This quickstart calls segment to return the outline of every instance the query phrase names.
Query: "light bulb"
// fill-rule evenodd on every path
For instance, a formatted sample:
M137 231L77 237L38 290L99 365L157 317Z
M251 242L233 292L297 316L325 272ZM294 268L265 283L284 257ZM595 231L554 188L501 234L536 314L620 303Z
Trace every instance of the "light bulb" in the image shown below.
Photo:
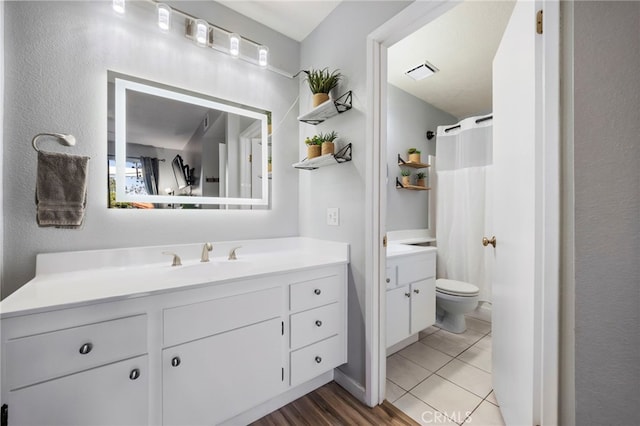
M165 31L169 30L171 25L171 8L167 5L162 3L158 3L157 6L158 20L158 24L159 28Z
M268 64L268 51L269 51L268 47L264 46L259 46L258 49L258 63L260 67L266 68Z
M229 52L232 56L236 57L239 56L240 46L240 41L241 39L239 35L235 33L231 33L229 36Z
M208 25L206 21L202 20L196 20L196 33L195 37L196 43L200 46L206 46L208 39Z
M120 14L124 14L125 12L125 0L113 0L112 5L114 11Z

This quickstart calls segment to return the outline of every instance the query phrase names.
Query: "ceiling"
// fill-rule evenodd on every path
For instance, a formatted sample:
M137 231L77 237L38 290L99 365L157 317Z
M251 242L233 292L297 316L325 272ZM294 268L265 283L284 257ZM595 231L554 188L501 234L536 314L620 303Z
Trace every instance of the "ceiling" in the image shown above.
M515 3L514 1L465 1L416 32L390 47L388 51L388 82L436 107L449 113L460 119L492 111L492 61ZM417 81L403 74L408 70L426 61L440 69L437 73L423 80Z
M492 61L516 0L499 0L493 1L469 0L462 3L416 32L389 48L388 57L388 82L403 90L461 119L470 116L492 111L491 91L492 85ZM300 42L316 28L341 1L297 0L293 1L277 0L218 0L224 5ZM425 80L415 81L404 75L406 71L426 60L437 67L439 72Z
M216 0L221 4L299 42L305 39L327 16L342 0L259 0Z

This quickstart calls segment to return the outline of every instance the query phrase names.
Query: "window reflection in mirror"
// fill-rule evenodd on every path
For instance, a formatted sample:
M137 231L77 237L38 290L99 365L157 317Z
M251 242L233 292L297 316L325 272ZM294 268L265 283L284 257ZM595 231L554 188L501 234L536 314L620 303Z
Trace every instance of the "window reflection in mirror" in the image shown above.
M268 206L269 179L261 179L269 174L270 140L267 131L269 112L159 84L109 72L109 118L108 123L109 207L118 208L255 208Z

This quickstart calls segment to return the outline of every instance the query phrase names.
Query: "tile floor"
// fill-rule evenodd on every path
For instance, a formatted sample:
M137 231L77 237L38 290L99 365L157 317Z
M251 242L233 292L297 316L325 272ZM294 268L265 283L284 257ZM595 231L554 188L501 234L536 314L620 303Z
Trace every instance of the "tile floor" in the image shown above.
M422 425L461 425L478 426L505 425L492 390L491 367L491 323L467 315L467 332L460 334L453 334L433 326L421 332L419 341L392 355L387 358L387 400L407 414Z

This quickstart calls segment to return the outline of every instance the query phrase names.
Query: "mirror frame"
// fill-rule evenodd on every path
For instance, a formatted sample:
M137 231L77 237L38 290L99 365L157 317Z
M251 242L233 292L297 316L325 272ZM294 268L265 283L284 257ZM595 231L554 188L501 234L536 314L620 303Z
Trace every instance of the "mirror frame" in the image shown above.
M114 100L116 183L116 202L139 202L177 204L187 204L263 206L269 206L269 179L262 179L261 192L261 198L208 197L200 196L152 195L131 195L125 193L126 181L125 174L127 154L126 149L126 97L127 89L169 99L176 100L259 120L261 129L262 162L261 167L261 176L268 176L269 139L267 122L267 111L260 110L189 91L116 73L109 71L108 83L113 81L115 89Z

